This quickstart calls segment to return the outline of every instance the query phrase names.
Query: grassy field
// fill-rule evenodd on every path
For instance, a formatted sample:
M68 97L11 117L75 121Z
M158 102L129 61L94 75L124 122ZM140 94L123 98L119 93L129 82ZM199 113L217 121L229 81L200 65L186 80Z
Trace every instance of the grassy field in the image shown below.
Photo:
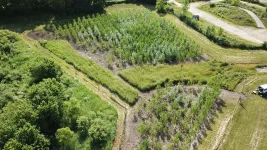
M227 21L240 26L249 26L256 27L256 24L252 17L246 12L245 11L238 8L234 6L228 5L230 4L220 3L214 3L214 8L210 6L213 5L213 4L209 4L201 6L200 9L211 13Z
M134 104L138 99L139 95L138 91L128 85L120 79L114 76L112 72L105 68L101 67L91 60L85 58L72 48L72 47L67 41L61 40L56 40L52 41L49 41L45 42L44 47L68 63L74 66L79 70L83 72L90 78L103 85L108 88L111 92L113 92L117 94L123 99L130 104Z
M229 134L225 136L224 142L220 149L245 149L243 150L250 149L267 149L267 143L265 142L267 139L267 124L265 120L267 116L266 107L267 109L267 102L265 98L261 98L260 96L251 94L251 93L257 86L262 84L267 83L267 78L266 74L259 74L259 75L251 77L244 81L246 86L244 88L244 93L247 95L248 99L243 102L243 106L238 106L238 108L229 127L228 132Z
M235 149L242 149L246 150L253 149L266 149L267 145L266 144L267 132L266 134L267 126L265 119L266 115L265 110L267 106L267 100L257 95L251 94L253 90L255 90L258 85L262 84L267 83L266 79L267 75L262 73L247 78L238 85L235 90L238 92L242 92L242 87L244 86L243 92L247 97L247 99L243 101L241 106L236 100L234 101L230 100L226 100L225 106L215 119L214 123L211 128L213 130L207 131L207 137L203 139L202 143L197 147L201 150L206 150L210 149L215 146L215 143L219 147L217 148L222 150ZM225 126L226 123L229 124ZM219 142L214 142L218 140ZM230 121L228 122L229 117ZM216 139L213 138L216 137Z
M219 83L221 87L226 89L233 90L238 83L242 80L245 74L249 73L253 73L254 66L230 65L211 61L210 63L206 62L183 64L175 65L171 66L167 65L149 66L151 65L141 66L124 70L118 73L122 78L127 81L132 85L144 91L155 88L157 86L165 83L166 82L182 82L186 84L213 84L215 79L217 83L216 77L220 78Z

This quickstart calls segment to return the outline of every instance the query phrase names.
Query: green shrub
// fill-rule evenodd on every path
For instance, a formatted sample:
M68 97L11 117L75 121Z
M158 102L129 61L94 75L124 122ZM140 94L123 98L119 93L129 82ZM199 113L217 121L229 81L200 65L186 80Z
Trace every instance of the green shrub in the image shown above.
M40 58L35 61L39 62L41 62L36 64L30 69L31 75L33 79L32 83L37 83L43 80L44 79L50 78L54 78L59 79L61 77L62 73L62 72L59 66L54 63L54 62L47 59L44 59Z
M240 0L232 0L232 3L230 3L234 6L238 6L240 4Z
M167 11L167 7L166 9L167 4L165 0L157 0L156 5L156 9L158 13L166 13Z

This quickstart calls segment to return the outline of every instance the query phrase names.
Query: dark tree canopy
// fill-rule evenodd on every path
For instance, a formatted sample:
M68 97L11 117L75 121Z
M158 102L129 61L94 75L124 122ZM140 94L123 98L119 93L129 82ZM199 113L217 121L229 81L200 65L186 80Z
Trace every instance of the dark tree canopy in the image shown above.
M64 97L63 88L62 84L57 81L53 78L54 79L45 79L41 82L39 84L35 85L32 87L29 95L29 99L30 99L35 109L37 109L38 117L38 124L41 129L42 133L45 133L46 135L50 135L54 134L59 127L62 119L63 111L63 105Z
M9 139L14 137L14 131L15 131L22 127L25 122L35 123L37 118L37 115L29 101L25 100L18 100L13 103L8 103L3 109L1 114L0 112L0 136L1 134L0 143L0 149L2 148Z
M1 0L0 3L0 13L2 10L2 12L10 14L15 13L25 13L23 14L39 12L41 11L45 12L49 11L60 12L91 12L102 11L104 8L105 0L37 0Z
M38 59L37 61L41 62L31 68L30 72L33 79L32 83L37 83L43 80L44 79L50 78L54 78L59 79L62 74L62 71L61 71L59 66L54 63L54 62L47 59Z
M14 138L11 139L5 144L4 149L9 150L9 149L24 150L31 150L38 149L43 150L48 149L50 143L48 139L42 134L40 132L36 127L31 125L30 123L26 123L23 127L16 131Z
M130 2L135 2L144 3L151 4L155 5L156 4L156 0L126 0Z

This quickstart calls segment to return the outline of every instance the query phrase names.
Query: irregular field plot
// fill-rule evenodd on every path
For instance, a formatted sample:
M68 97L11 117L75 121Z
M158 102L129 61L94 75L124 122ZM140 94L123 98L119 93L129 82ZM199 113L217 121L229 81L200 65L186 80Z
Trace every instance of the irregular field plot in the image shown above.
M212 108L221 106L215 106L214 102L218 96L219 90L215 88L213 89L205 87L200 88L196 86L186 87L178 85L178 86L163 88L159 89L154 93L152 98L145 102L141 104L137 111L136 118L140 119L141 122L139 123L138 130L141 135L142 139L140 145L140 149L147 147L154 149L161 149L164 147L168 147L168 149L188 149L194 138L196 138L198 132L202 130L200 134L207 129L201 128L200 127L205 121L205 125L209 125L210 121L206 119L210 112Z
M121 77L132 85L136 87L141 90L148 90L166 82L182 82L186 84L197 84L195 83L204 84L211 84L215 83L220 85L221 87L226 89L233 90L237 84L241 81L246 74L251 72L255 68L251 66L233 65L229 65L224 63L210 62L200 62L202 63L180 64L171 66L167 65L149 66L151 65L140 66L129 69L124 70L118 73Z
M199 55L199 49L198 45L177 28L174 24L169 22L143 7L132 5L125 5L125 6L126 8L118 8L118 6L123 7L124 5L119 5L116 7L107 8L107 14L89 16L85 16L74 20L70 23L57 23L46 25L46 30L53 32L54 37L59 38L66 39L75 43L80 47L91 52L98 51L109 51L108 61L111 62L115 59L121 59L124 63L135 64L151 63L155 64L165 62L176 62L198 57Z

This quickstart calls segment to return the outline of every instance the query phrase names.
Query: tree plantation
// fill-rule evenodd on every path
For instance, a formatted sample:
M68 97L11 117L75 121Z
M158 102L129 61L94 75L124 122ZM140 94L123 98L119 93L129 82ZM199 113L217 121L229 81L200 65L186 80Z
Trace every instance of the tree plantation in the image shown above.
M155 149L159 150L162 149L162 146L167 144L168 149L189 149L191 145L194 145L194 138L200 138L202 135L202 133L198 133L200 128L200 132L205 132L204 125L202 128L201 125L205 122L207 127L211 120L206 120L207 116L210 115L210 109L215 106L214 102L219 92L217 88L211 89L207 87L200 88L196 87L184 87L180 85L171 88L169 87L157 89L152 98L140 105L137 111L136 117L142 121L139 123L138 130L141 135L142 140L139 146L140 149Z
M163 63L178 62L198 57L200 52L199 47L171 23L160 18L156 15L146 10L131 10L124 11L118 11L113 13L101 15L95 15L79 18L68 24L51 24L46 27L48 31L52 31L57 38L61 38L69 40L90 51L108 51L114 57L116 57L128 63L133 64L154 63L152 64Z

